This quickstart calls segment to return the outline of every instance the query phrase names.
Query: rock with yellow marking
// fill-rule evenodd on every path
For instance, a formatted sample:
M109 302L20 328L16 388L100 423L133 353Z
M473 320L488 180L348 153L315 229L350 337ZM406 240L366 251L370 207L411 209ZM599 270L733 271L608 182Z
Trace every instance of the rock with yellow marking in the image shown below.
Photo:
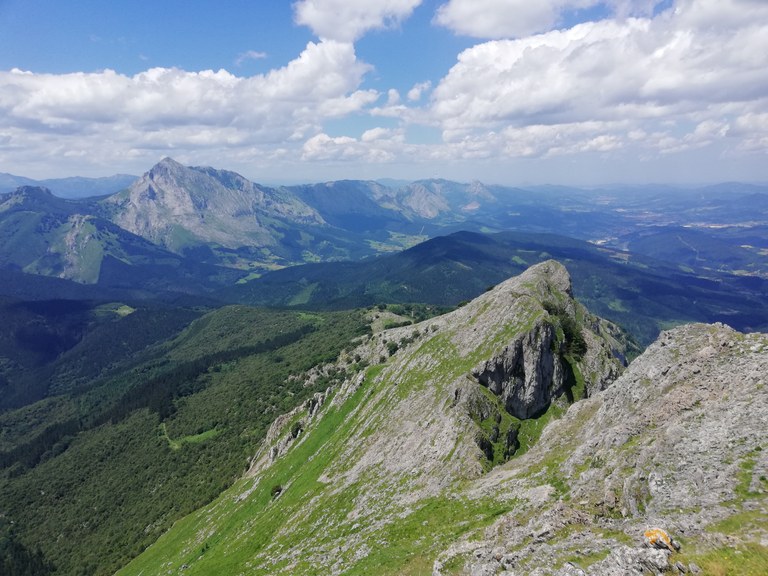
M652 528L644 531L644 540L647 546L654 548L667 549L673 552L679 550L680 547L678 543L674 541L666 531L660 528Z

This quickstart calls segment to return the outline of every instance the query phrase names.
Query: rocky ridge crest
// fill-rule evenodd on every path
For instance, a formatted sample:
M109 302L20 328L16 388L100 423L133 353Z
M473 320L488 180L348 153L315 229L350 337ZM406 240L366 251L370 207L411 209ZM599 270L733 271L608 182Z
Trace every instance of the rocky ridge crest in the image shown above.
M244 246L274 246L276 242L272 220L282 219L298 224L324 224L318 213L295 197L282 191L260 187L236 173L210 168L186 167L169 158L165 158L123 192L110 196L104 203L112 214L111 219L121 227L175 252L179 252L191 241L214 243L232 249Z
M490 509L476 512L465 491L494 468L536 442L536 427L514 416L507 407L513 404L520 414L538 413L553 405L562 412L570 401L605 387L623 368L614 351L623 349L617 328L591 315L572 298L570 277L563 266L550 260L504 282L456 311L418 324L386 330L369 337L340 359L336 369L367 363L368 368L277 421L243 481L193 520L195 539L223 530L233 530L228 549L248 550L248 565L259 574L341 574L382 568L380 556L400 538L404 547L418 547L418 556L433 557L449 533L462 533L489 522L510 505L497 495L483 499ZM204 573L216 556L208 549L197 563L186 563L185 574ZM419 522L431 526L410 537L400 528ZM214 518L241 517L247 507L247 524L225 522L225 529ZM163 538L150 551L170 555ZM261 546L244 535L256 529ZM176 559L165 560L173 574ZM517 400L531 406L517 408ZM578 333L579 346L571 347ZM460 513L449 512L458 504Z
M475 494L504 494L517 504L485 532L485 538L453 545L436 562L433 574L597 576L653 573L715 573L724 566L731 568L722 573L759 574L750 569L768 559L768 480L768 388L768 335L759 334L742 335L723 325L687 325L663 333L610 388L570 407L566 415L548 427L533 450L475 482ZM660 526L683 544L680 551L643 546L643 532Z

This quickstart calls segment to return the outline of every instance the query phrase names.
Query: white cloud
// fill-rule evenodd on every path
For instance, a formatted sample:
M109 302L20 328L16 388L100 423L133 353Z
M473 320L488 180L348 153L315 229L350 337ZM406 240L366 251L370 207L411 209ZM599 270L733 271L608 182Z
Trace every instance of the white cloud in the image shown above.
M122 160L134 154L156 157L155 151L174 151L181 155L187 150L271 145L276 142L300 140L320 131L325 120L357 112L376 101L380 95L376 91L358 89L370 66L358 61L352 44L326 41L309 44L297 58L284 67L253 77L238 77L224 70L192 72L177 69L153 68L130 77L108 70L94 73L38 74L16 70L0 73L0 132L8 142L0 150L0 163L11 165L18 159L19 150L29 148L40 158L61 156L63 151L99 158L109 153L104 148L111 149L114 158Z
M395 106L400 103L401 98L399 92L395 89L389 89L387 95L387 101L386 106Z
M393 26L410 16L414 8L420 4L422 0L382 0L364 1L336 0L302 0L294 4L296 22L309 27L320 38L350 42L359 38L369 30Z
M556 0L539 0L535 1L525 0L452 0L439 8L435 18L436 22L460 34L483 38L498 38L514 36L520 36L543 31L549 29L557 19Z
M447 75L404 87L397 79L375 77L373 85L399 87L377 91L363 85L373 67L358 60L352 40L369 30L406 19L419 1L352 2L308 0L295 4L296 17L322 37L344 38L311 42L291 63L267 73L244 78L226 70L193 72L170 68L153 68L131 76L111 71L65 74L0 71L0 166L3 170L40 178L40 166L56 175L83 174L105 175L119 171L140 172L167 154L183 162L239 169L249 176L269 169L272 179L298 178L298 171L338 178L356 177L355 168L381 164L450 177L465 169L468 179L482 177L498 166L563 166L586 159L611 159L610 166L633 166L639 157L669 163L702 157L765 159L768 143L768 2L757 0L676 0L669 9L653 15L654 0L610 0L611 18L520 38L483 41L461 53ZM442 10L476 7L462 18L475 35L510 35L507 13L516 6L517 24L545 7L551 10L545 28L568 10L595 5L598 0L548 0L520 3L515 0L451 0ZM497 32L483 28L476 17L484 6L502 28ZM339 134L340 126L356 126L356 133ZM541 179L553 173L543 167Z
M404 144L405 140L402 130L396 130L377 127L364 132L359 139L347 136L339 137L331 137L324 133L316 135L306 141L303 147L302 159L308 161L348 161L352 160L369 163L382 163L391 162L406 155L411 154L412 150L405 150Z
M390 129L379 127L365 131L360 138L364 142L372 142L378 140L396 138L398 142L402 142L402 133L398 131L397 132Z
M457 63L432 91L431 114L426 117L441 127L445 141L459 151L469 148L475 155L478 142L487 141L486 149L503 150L505 155L542 157L555 154L573 154L585 151L611 152L632 145L667 152L703 147L737 134L733 126L754 134L741 137L755 148L765 139L765 126L755 122L748 129L740 118L764 111L768 76L768 3L751 0L680 0L673 9L655 17L604 20L515 40L498 40L481 43L459 54Z
M243 53L239 54L235 61L236 65L239 66L250 60L258 60L267 58L267 53L260 51L250 50Z
M568 11L575 11L602 6L609 12L623 18L629 16L650 15L656 5L661 4L661 0L471 0L451 0L438 8L434 21L457 33L480 38L503 38L522 37L551 30L561 24L563 14Z
M430 89L432 85L430 80L425 82L417 83L408 91L407 96L409 100L414 102L418 101L422 98L422 94L426 91Z

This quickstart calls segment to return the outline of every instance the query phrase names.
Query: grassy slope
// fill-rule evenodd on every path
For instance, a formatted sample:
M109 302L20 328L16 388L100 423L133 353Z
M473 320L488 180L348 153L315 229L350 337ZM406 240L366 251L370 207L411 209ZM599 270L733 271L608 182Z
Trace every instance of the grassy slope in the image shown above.
M0 509L17 524L19 539L30 549L40 548L61 574L109 574L148 545L180 517L212 500L241 474L272 419L330 382L321 379L309 388L287 377L331 358L365 326L357 313L308 315L297 312L272 312L239 306L222 309L200 319L174 341L148 350L144 363L135 362L98 380L98 386L80 395L59 397L3 416L3 421L40 431L33 419L68 418L78 426L71 434L57 435L37 465L12 464L0 472ZM180 373L190 376L179 381L172 378ZM19 441L42 441L39 436Z
M459 537L480 530L515 505L501 495L470 499L461 490L467 480L457 477L451 487L405 505L398 499L421 481L418 468L400 476L390 476L376 466L366 468L350 483L345 477L366 452L366 439L398 425L395 414L400 401L418 396L434 404L420 412L425 423L445 408L445 400L452 395L443 388L456 381L514 336L528 329L546 312L521 297L515 322L497 323L478 347L459 352L452 341L453 327L434 334L428 321L399 340L413 339L413 344L385 363L370 367L360 388L339 405L327 402L320 418L290 450L254 479L242 479L209 505L178 522L149 549L118 573L123 576L157 573L160 567L172 574L240 574L265 575L326 574L330 558L334 567L349 575L411 575L428 574L438 553ZM521 433L528 444L534 442L542 428L529 420ZM456 445L472 440L459 436L455 438ZM360 501L369 503L361 513ZM453 450L445 460L452 461Z
M313 567L313 559L298 557L290 552L292 543L310 540L316 553L335 554L345 574L424 574L429 572L435 555L456 537L486 525L509 508L509 504L498 501L473 502L446 493L419 503L410 509L402 509L403 518L377 527L349 523L348 516L366 481L338 493L321 478L328 469L339 465L339 458L361 427L368 424L354 417L382 390L391 386L391 381L376 378L382 366L370 369L364 385L340 406L330 406L318 424L305 439L256 480L242 479L209 505L177 523L140 557L118 573L122 575L154 573L160 565L174 573L184 565L184 574L235 574L246 570L253 575L300 574L323 574L323 569ZM372 545L366 558L355 559L352 550L338 549L339 542L361 531ZM273 486L283 486L283 492L275 499L271 495ZM265 564L262 555L277 559Z

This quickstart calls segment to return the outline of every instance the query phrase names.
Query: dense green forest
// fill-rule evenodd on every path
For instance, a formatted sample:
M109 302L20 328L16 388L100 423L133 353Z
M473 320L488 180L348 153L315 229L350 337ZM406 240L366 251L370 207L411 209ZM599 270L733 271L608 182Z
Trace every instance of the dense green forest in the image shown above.
M186 311L186 318L199 317L171 338L147 346L141 324L152 320L124 309L125 315L87 334L47 369L54 382L45 398L28 406L0 414L0 510L7 527L0 541L0 565L10 574L110 574L156 539L177 519L210 501L243 473L272 420L317 392L361 368L351 357L346 368L313 380L310 386L294 376L334 359L353 340L370 331L364 311L312 313L258 309L231 305L200 316L200 311ZM116 363L113 354L116 342L132 351Z

